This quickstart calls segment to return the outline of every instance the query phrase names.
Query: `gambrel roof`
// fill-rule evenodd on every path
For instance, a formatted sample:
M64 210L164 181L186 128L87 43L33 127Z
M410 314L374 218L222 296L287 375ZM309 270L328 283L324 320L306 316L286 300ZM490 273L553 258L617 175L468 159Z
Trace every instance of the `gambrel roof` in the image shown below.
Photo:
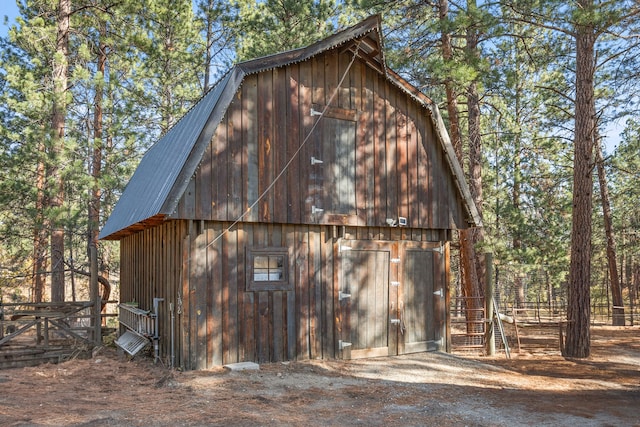
M471 225L481 226L481 219L473 202L460 165L454 151L437 107L431 100L391 70L387 69L382 49L382 37L380 17L375 15L354 26L306 47L237 64L188 111L144 156L100 234L100 239L119 239L136 231L164 221L165 217L174 213L179 202L199 164L210 141L244 79L248 75L305 61L334 48L339 48L356 53L366 64L409 95L424 107L429 112L462 199L469 215Z

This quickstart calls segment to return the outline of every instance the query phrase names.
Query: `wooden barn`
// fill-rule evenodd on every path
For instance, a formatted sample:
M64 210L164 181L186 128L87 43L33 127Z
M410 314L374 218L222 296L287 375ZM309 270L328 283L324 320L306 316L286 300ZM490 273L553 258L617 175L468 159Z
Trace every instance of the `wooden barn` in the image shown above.
M155 333L158 357L177 367L189 370L245 361L261 362L310 359L357 358L448 349L448 318L449 244L454 229L480 225L480 220L436 105L385 65L379 16L375 16L308 47L237 64L165 135L145 155L102 230L101 238L121 241L121 302L135 302L140 310L157 310Z

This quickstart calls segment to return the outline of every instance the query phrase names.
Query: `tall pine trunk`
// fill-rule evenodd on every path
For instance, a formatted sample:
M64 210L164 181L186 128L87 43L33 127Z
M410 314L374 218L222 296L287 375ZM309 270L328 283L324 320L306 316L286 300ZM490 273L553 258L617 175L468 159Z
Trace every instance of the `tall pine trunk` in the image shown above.
M32 296L32 302L42 302L43 298L46 281L46 276L45 272L47 267L46 251L48 232L45 226L47 222L45 219L45 207L46 203L45 190L46 161L40 156L36 168L36 206L37 218L33 241L33 264L32 287L33 291ZM41 142L38 147L38 152L45 153L45 145Z
M203 94L207 92L210 82L211 64L213 59L211 49L212 51L213 37L213 26L214 22L209 15L209 13L205 13L205 17L206 21L205 26L206 26L205 43L205 54ZM208 0L207 9L209 11L213 10L215 6L214 0Z
M513 210L520 213L521 206L520 202L521 196L521 184L522 180L521 167L522 160L521 155L521 124L522 119L521 114L521 104L522 90L518 65L515 69L516 76L515 83L515 96L514 103L515 123L518 129L513 138L513 186L511 195ZM525 309L525 295L524 280L519 271L516 271L513 278L515 290L515 309ZM521 228L516 226L512 241L512 248L517 260L522 262L521 254L523 246ZM516 58L520 56L519 49L519 42L515 40Z
M473 201L477 208L479 216L482 217L483 196L482 183L482 151L480 98L477 87L477 83L474 79L467 88L468 132L469 143L468 148L468 156L471 194ZM485 267L483 257L479 255L476 249L484 240L483 228L471 228L465 231L471 238L471 246L468 250L471 259L474 281L472 285L474 296L480 297L484 296L484 287ZM480 54L478 49L479 37L478 25L471 24L467 27L466 42L466 52L469 59L479 59ZM477 8L475 0L467 0L467 12L473 17Z
M101 202L101 189L100 182L102 165L103 145L103 113L102 109L103 97L103 88L106 65L106 52L107 46L101 41L98 46L97 61L97 72L102 75L102 82L96 85L94 97L94 128L92 157L91 160L91 174L93 182L88 210L89 222L89 232L88 247L95 246L97 248L99 232L99 225ZM100 38L106 37L106 23L100 22ZM89 248L87 252L89 255Z
M68 66L68 44L71 8L70 0L59 0L58 7L56 50L53 61L53 101L51 127L52 137L50 155L47 174L47 178L50 184L51 195L49 201L52 216L51 223L51 266L52 270L51 287L51 301L65 301L64 230L64 223L62 219L62 207L64 203L64 182L60 168L62 155L64 147L66 105L66 93Z
M94 133L93 150L91 162L91 173L93 181L93 185L89 202L88 214L89 218L89 235L87 253L89 260L91 257L91 248L95 247L97 252L98 242L102 192L101 187L102 166L104 146L103 137L103 112L104 84L106 84L106 74L107 52L108 46L103 42L107 35L106 21L100 22L100 38L97 62L97 71L102 74L102 82L96 86L94 98ZM110 298L111 288L107 281L101 280L103 305Z
M613 306L613 311L612 326L625 326L624 308L616 260L616 243L613 230L611 209L603 158L600 137L595 140L596 146L596 158L598 178L603 212L603 218L607 245L606 251L610 281Z
M460 249L461 279L463 295L468 298L466 304L466 318L468 322L468 332L478 332L471 329L475 320L474 315L479 313L478 309L482 308L482 304L479 298L481 294L479 287L480 281L477 275L475 264L474 236L473 229L464 229L459 232ZM451 78L446 78L444 83L447 101L447 106L452 144L460 164L464 163L463 155L460 122L458 110L457 94ZM439 0L439 19L441 23L441 32L442 54L445 64L449 65L453 59L453 52L450 33L448 31L448 19L449 7L448 0Z
M587 358L590 353L590 282L591 268L592 202L593 180L592 174L595 120L594 101L595 45L596 36L593 24L589 24L589 19L584 19L576 24L576 80L574 162L573 185L571 251L568 291L567 324L565 347L563 354L568 357ZM593 7L593 0L579 0L578 4L582 11L590 11Z
M444 82L447 102L447 110L449 118L450 132L451 141L459 162L462 164L463 158L461 136L458 112L457 94L451 78L447 77ZM453 60L453 51L451 41L451 36L448 30L448 17L449 9L448 0L439 0L439 18L442 28L441 33L442 55L446 66Z

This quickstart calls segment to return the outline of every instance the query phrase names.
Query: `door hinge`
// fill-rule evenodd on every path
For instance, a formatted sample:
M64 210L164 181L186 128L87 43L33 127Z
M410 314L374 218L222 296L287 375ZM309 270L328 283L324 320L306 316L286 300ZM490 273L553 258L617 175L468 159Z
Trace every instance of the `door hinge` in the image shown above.
M392 286L400 286L400 282L398 281L391 281L390 284Z
M439 291L434 291L433 294L434 295L441 297L445 296L444 295L443 290L441 289L437 290Z
M395 264L399 264L401 260L399 259L401 258L392 258L390 261L390 262Z
M322 164L323 164L323 161L314 157L311 157L311 165Z
M318 214L324 212L324 209L318 208L314 205L312 207L312 215Z
M345 299L351 298L351 294L345 293L344 293L341 291L339 291L339 301L341 301Z
M339 349L341 352L344 348L352 346L352 344L351 342L347 342L345 341L339 340Z
M431 248L431 251L436 252L440 254L443 254L444 252L444 244L440 243L439 246Z
M393 324L399 324L401 323L401 319L390 319L390 323Z

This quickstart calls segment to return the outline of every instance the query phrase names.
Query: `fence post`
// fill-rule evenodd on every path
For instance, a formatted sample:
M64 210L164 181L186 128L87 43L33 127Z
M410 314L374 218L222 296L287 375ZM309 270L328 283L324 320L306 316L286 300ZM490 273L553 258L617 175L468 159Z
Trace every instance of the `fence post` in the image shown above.
M493 318L494 316L493 300L494 296L494 287L492 278L493 274L493 257L491 252L484 253L486 269L485 284L485 309L486 317L485 340L485 348L487 355L491 356L495 355L495 335Z

